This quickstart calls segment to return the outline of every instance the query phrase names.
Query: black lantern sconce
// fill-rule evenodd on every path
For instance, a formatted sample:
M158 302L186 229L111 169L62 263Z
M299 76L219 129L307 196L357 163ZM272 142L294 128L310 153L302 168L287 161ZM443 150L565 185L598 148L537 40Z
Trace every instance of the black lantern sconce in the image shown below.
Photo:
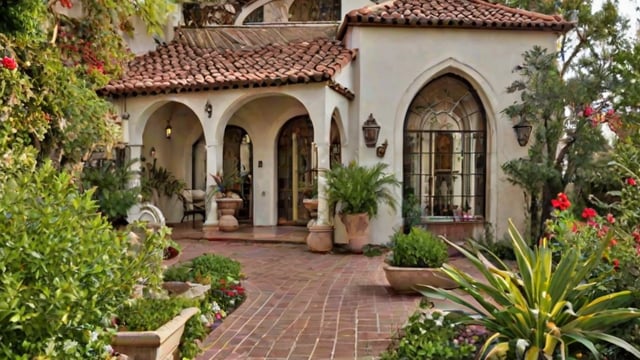
M376 121L371 113L368 118L364 123L362 127L364 139L366 147L372 148L375 147L377 142L380 131L380 125Z
M165 136L167 139L171 139L173 130L171 124L170 125L170 120L167 121L167 126L165 128Z
M210 101L207 101L205 105L205 109L204 109L208 116L208 118L211 118L212 116L212 103L211 105Z
M126 95L123 100L123 112L121 115L121 119L125 121L130 119L130 115L127 111L127 100Z
M517 124L513 126L517 139L519 146L527 146L532 130L532 125L525 119L524 115L521 115L520 120Z

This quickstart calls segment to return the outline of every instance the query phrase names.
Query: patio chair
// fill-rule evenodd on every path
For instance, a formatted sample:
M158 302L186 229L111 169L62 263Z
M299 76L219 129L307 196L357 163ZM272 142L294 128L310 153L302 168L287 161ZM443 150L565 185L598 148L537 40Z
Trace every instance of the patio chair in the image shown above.
M205 192L201 190L195 189L185 189L178 195L183 205L183 216L181 220L181 224L185 218L192 217L192 227L195 227L195 219L196 215L202 215L203 221L204 221L206 216L205 205Z

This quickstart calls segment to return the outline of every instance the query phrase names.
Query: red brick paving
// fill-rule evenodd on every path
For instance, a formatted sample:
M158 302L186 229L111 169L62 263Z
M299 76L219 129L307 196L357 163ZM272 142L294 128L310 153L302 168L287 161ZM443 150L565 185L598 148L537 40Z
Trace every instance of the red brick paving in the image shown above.
M183 261L203 253L211 252L231 257L240 262L247 277L244 283L248 295L246 301L202 342L203 354L196 359L368 359L377 357L387 347L394 332L404 324L409 316L416 308L420 297L394 294L388 287L382 268L382 257L371 258L361 255L339 254L316 254L308 252L305 245L300 244L217 241L179 240L184 250L176 261Z

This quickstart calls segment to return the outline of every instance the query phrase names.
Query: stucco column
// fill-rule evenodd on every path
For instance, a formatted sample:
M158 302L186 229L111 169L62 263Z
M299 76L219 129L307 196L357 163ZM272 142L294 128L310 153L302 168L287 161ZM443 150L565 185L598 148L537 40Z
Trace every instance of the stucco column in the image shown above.
M205 236L206 238L207 229L212 230L217 230L218 222L218 217L217 204L215 200L215 196L210 196L209 191L217 185L211 175L217 174L218 164L217 158L219 146L220 145L214 144L206 146L207 162L207 176L206 180L207 196L208 201L207 204L207 213L206 220L203 226L205 229Z
M317 224L322 225L326 225L330 224L330 217L328 203L326 195L325 196L326 182L325 171L330 168L330 153L329 144L325 142L317 144L318 163L317 165L319 170L317 179L318 183L318 211Z
M141 185L140 173L142 166L141 154L142 152L142 145L129 145L129 152L130 160L132 160L131 167L132 175L129 181L128 186L131 188L136 187Z

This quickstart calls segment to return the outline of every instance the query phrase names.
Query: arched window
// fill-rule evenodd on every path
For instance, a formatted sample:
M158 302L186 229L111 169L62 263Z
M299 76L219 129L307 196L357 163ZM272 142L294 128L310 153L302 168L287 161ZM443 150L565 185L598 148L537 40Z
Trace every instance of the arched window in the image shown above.
M466 220L483 218L485 214L486 154L486 119L483 107L476 93L469 83L460 77L450 74L438 78L426 85L415 97L411 103L405 119L404 138L404 177L405 191L411 191L418 196L423 216L430 220Z

